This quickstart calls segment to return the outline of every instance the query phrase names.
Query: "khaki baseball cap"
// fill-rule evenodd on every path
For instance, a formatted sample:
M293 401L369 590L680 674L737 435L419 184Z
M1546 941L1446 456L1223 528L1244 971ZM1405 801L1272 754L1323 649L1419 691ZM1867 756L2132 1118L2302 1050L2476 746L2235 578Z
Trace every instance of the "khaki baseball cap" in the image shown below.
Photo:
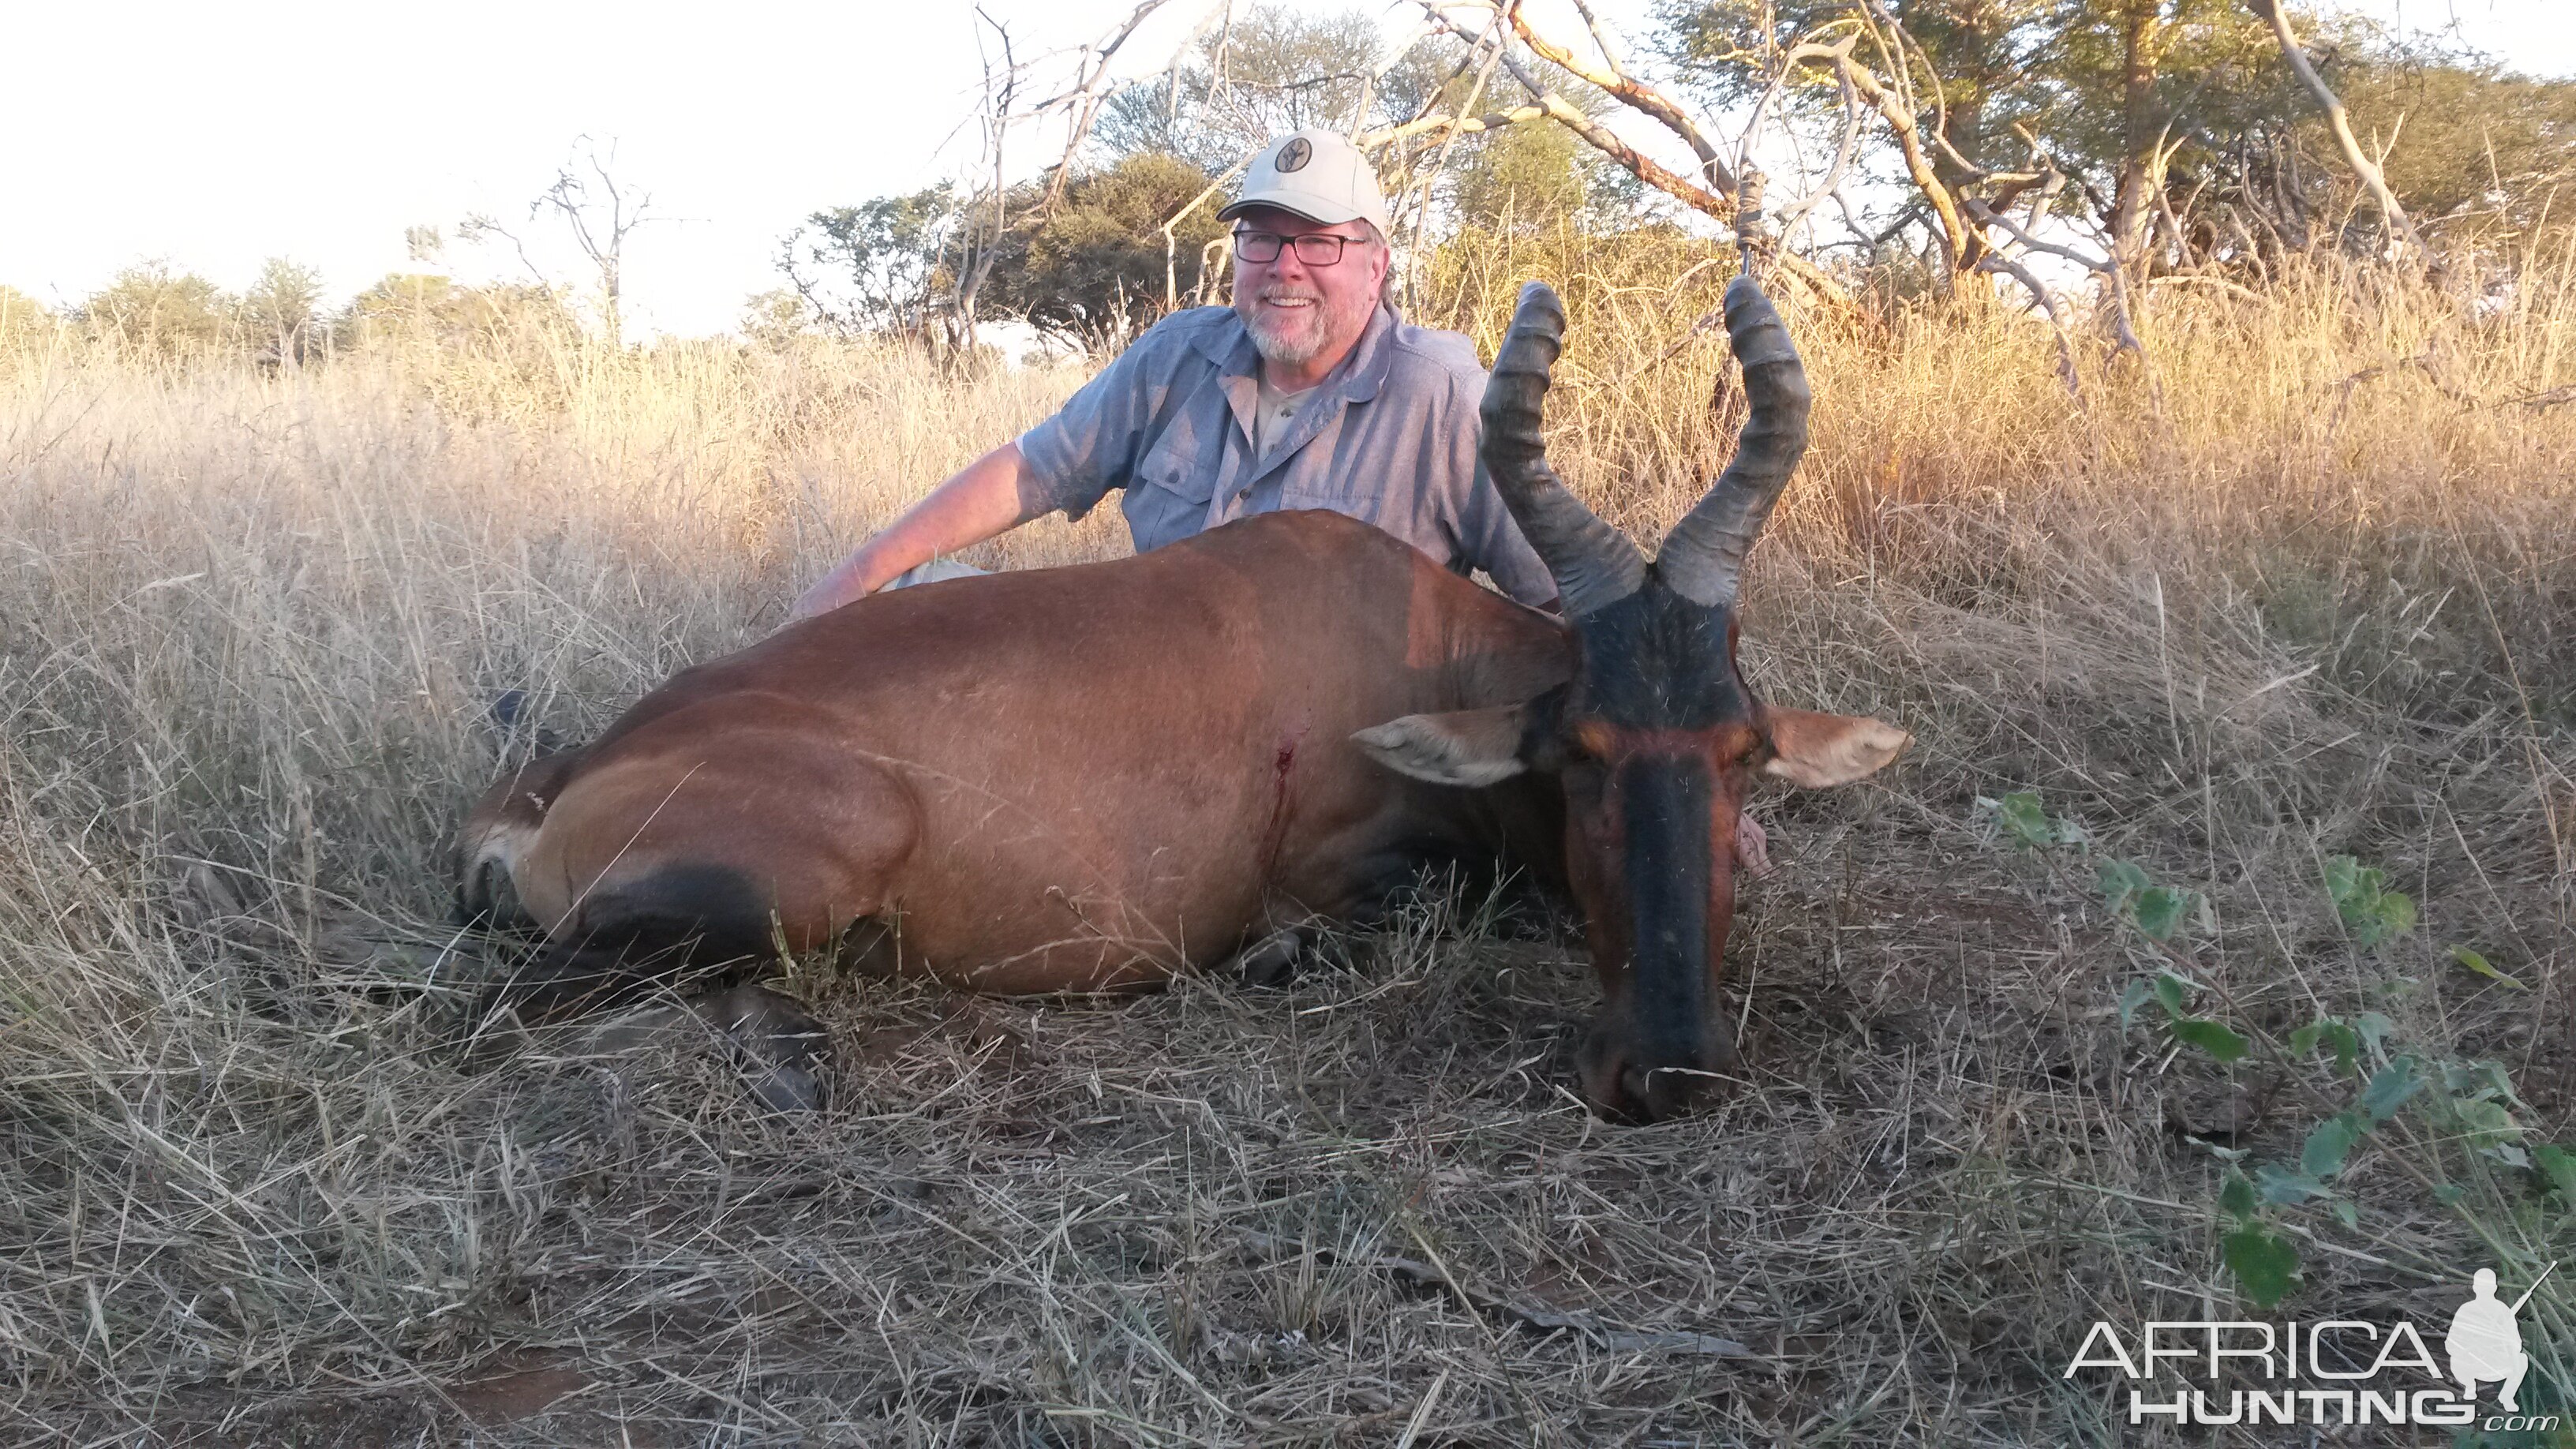
M1239 196L1218 213L1218 220L1230 220L1251 207L1274 207L1328 226L1366 219L1385 238L1392 232L1387 210L1369 159L1349 139L1331 130L1309 127L1270 143L1250 161Z

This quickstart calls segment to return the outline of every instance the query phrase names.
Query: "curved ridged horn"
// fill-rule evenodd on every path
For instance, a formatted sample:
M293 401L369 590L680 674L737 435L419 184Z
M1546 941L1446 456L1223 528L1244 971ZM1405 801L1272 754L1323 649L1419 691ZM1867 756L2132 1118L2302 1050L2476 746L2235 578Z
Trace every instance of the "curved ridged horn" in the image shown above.
M1749 412L1734 457L1706 495L1671 531L1660 548L1655 569L1666 585L1692 602L1712 607L1735 602L1743 560L1806 447L1811 398L1802 363L1774 306L1750 277L1740 277L1730 284L1723 302L1733 352L1741 363Z
M1488 472L1516 523L1557 582L1565 615L1571 619L1591 614L1638 591L1647 567L1641 553L1623 533L1593 514L1553 473L1544 459L1541 405L1562 340L1566 319L1556 294L1542 282L1528 282L1520 292L1512 323L1499 351L1480 406L1483 427L1481 450Z

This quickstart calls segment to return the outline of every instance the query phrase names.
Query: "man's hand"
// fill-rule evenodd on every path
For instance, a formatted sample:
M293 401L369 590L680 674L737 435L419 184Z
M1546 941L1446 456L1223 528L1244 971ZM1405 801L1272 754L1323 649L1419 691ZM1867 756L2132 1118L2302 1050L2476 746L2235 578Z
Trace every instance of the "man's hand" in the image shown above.
M1034 516L1023 509L1021 485L1022 459L1015 442L996 448L941 484L859 548L798 597L789 614L789 623L823 613L871 593L915 566L1001 534Z
M1738 810L1735 852L1738 865L1758 878L1767 876L1774 871L1767 852L1766 832L1749 811Z
M825 613L872 592L875 586L868 578L871 569L873 541L843 560L797 598L788 614L788 621L792 622Z

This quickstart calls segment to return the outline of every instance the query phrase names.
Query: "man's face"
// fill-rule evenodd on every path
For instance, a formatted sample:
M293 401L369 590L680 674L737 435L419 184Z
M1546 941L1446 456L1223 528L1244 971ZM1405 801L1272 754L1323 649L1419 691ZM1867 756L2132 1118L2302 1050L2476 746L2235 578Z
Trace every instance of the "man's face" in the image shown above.
M1371 228L1359 221L1327 226L1272 208L1253 208L1236 218L1235 306L1265 360L1300 367L1321 357L1336 360L1358 340L1377 304L1388 266L1387 248L1371 238ZM1330 264L1313 263L1300 256L1300 237L1342 238L1341 257ZM1277 257L1267 261L1250 261L1243 254L1245 236L1283 238ZM1324 250L1322 245L1309 242L1307 250Z

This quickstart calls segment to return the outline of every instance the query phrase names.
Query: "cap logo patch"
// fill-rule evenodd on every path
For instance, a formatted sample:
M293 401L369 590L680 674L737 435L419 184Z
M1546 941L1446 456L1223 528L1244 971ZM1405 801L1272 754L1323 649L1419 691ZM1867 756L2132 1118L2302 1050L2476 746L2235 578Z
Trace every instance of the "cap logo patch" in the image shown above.
M1295 137L1286 142L1277 153L1275 160L1275 169L1281 173L1293 173L1303 168L1311 158L1312 145L1305 137Z

